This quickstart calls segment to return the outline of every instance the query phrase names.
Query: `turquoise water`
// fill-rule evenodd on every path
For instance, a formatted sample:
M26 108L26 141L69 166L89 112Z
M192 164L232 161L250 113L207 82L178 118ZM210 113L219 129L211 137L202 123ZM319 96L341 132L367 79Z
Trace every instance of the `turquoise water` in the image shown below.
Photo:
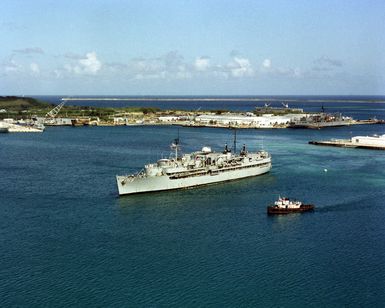
M272 153L274 167L269 174L239 181L179 191L138 195L118 198L114 175L138 171L144 164L169 155L169 142L178 134L176 127L50 127L42 134L0 134L0 303L2 307L18 306L25 307L37 306L154 307L162 306L265 307L342 307L382 307L385 301L385 151L308 146L308 140L337 138L385 132L384 125L339 128L320 130L240 130L237 135L239 144L246 143L252 151L262 147ZM183 152L190 152L207 144L220 151L225 142L232 143L232 132L226 129L180 128ZM279 194L294 197L318 206L314 213L281 217L267 217L266 206L277 198Z

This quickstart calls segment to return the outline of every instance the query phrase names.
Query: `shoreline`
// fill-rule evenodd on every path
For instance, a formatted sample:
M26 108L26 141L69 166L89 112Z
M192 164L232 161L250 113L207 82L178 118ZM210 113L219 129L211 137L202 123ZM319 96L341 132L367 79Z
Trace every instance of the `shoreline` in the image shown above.
M164 122L166 123L158 122L151 122L119 124L107 122L103 122L96 125L71 125L76 127L89 126L110 126L108 127L117 126L177 126L197 128L202 128L200 127L209 128L216 128L239 129L293 129L287 125L280 125L268 127L257 127L246 125L231 125L209 124L197 123L191 124L188 122ZM379 120L361 120L359 121L355 121L348 124L322 127L312 127L294 128L297 129L313 129L332 128L345 126L360 125L368 125L385 124L385 121ZM64 125L45 125L48 126L66 126Z
M269 107L270 104L247 112L223 110L202 110L198 109L194 111L178 110L167 110L151 107L118 108L95 107L65 106L66 101L82 100L87 101L97 100L106 101L188 101L262 101L267 99L256 97L128 97L123 98L115 97L63 97L61 103L52 108L49 104L31 98L9 97L2 97L1 117L4 122L17 124L30 123L52 126L84 126L93 125L106 126L175 125L189 127L231 128L248 129L282 129L286 128L305 129L316 129L355 125L362 125L385 124L385 120L377 120L375 117L363 120L356 120L351 117L344 116L340 113L310 112L306 112L301 108L288 108L287 103L282 107ZM317 97L304 100L308 101L325 101ZM65 116L57 116L60 110ZM347 102L353 100L340 100ZM293 101L298 100L293 97ZM16 119L11 116L15 115Z
M190 97L192 98L186 97L121 97L123 98L117 97L63 97L61 101L152 101L167 102L186 101L184 102L193 101L211 102L221 101L225 101L227 102L232 101L236 102L238 101L242 102L246 101L265 102L308 102L312 103L331 102L342 103L340 102L353 103L385 103L385 99L377 98L379 99L344 99L338 98L334 99L330 98L322 99L319 98L315 99L288 98L282 97L273 98L233 97Z

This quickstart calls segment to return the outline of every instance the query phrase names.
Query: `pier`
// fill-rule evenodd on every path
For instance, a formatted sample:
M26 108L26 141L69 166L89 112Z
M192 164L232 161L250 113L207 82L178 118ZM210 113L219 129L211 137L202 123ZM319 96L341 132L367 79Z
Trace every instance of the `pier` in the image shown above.
M326 141L309 141L309 144L325 146L343 147L350 148L363 148L368 149L385 150L385 135L376 135L372 136L356 136L349 139L333 139Z

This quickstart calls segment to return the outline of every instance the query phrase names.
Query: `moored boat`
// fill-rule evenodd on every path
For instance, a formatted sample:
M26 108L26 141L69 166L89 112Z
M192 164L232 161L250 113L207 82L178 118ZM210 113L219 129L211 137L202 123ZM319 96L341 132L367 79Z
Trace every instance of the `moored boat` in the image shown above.
M293 201L288 198L282 197L284 198L278 197L280 198L276 201L275 201L274 205L270 206L267 207L267 213L270 214L281 214L300 213L314 210L315 206L310 204L303 204L302 202L298 201Z

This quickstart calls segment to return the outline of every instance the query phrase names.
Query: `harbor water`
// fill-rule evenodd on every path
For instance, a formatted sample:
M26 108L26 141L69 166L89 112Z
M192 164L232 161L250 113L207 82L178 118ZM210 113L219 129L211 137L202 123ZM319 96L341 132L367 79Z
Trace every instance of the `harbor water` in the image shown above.
M185 190L118 197L114 175L140 171L145 164L170 155L169 143L179 134L177 128L169 126L72 127L47 127L43 134L1 134L0 142L0 306L5 307L48 307L67 306L112 307L334 307L383 307L385 300L385 151L321 147L307 144L309 140L344 139L359 135L385 134L385 125L359 125L321 130L284 129L237 130L238 147L246 143L249 152L264 148L272 154L273 167L270 173L257 177ZM226 129L198 128L179 128L182 150L185 154L207 145L220 152L226 142L232 145L233 131ZM315 212L272 217L266 214L266 207L277 199L279 194L317 205ZM354 102L350 109L344 105L339 109L366 119L370 113L385 120L384 104L367 104L360 115Z

